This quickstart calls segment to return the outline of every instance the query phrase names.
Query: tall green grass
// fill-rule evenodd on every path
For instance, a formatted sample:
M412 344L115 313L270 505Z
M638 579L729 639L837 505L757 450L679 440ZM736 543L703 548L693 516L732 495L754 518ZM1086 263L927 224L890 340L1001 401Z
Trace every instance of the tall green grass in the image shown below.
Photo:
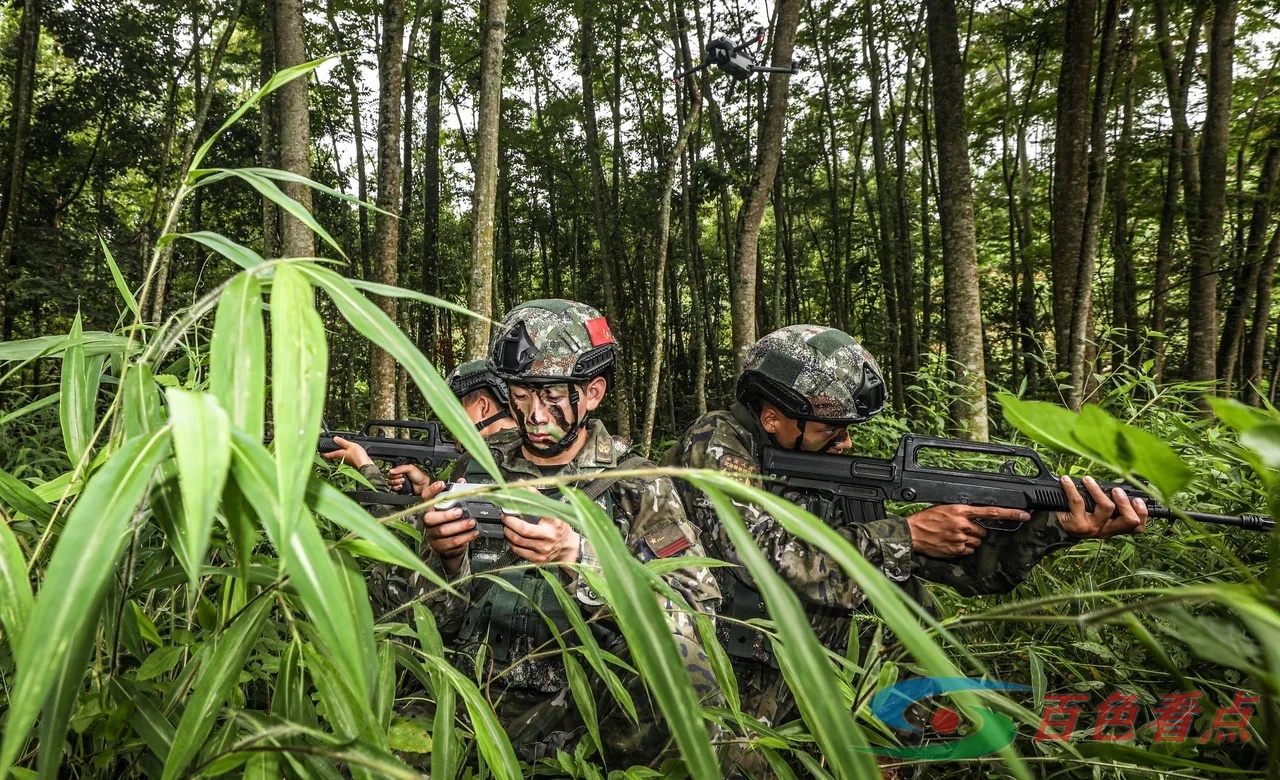
M333 238L275 184L299 178L276 170L202 168L219 135L273 89L316 68L317 61L283 73L250 99L200 149L173 202L160 242L198 241L240 270L166 323L143 323L150 285L133 292L106 253L127 317L114 332L86 332L78 317L69 334L0 345L0 391L21 404L0 417L0 713L0 777L414 777L525 776L482 688L454 669L429 611L417 603L375 623L364 578L373 563L387 562L434 577L403 538L318 477L314 449L326 392L328 351L315 298L329 297L341 317L400 361L440 419L496 478L496 468L437 370L365 294L395 295L459 309L421 294L349 279L318 258L267 258L223 235L174 233L184 199L215 180L238 179L309 225L340 256ZM567 504L497 485L501 500L564 517L600 550L604 573L587 573L612 609L646 687L669 721L680 760L661 769L666 776L720 777L712 732L750 740L780 770L839 777L875 777L875 761L860 748L892 739L865 707L871 692L903 674L988 675L1032 684L1034 700L1021 704L1002 696L956 696L962 708L994 705L1032 728L1046 692L1120 685L1152 697L1185 684L1203 686L1208 704L1244 687L1265 697L1255 743L1244 749L1032 744L1025 737L984 763L926 768L933 775L1128 776L1135 770L1173 776L1262 772L1276 735L1280 649L1274 548L1204 529L1156 524L1144 539L1084 544L1037 570L1016 601L962 600L942 590L940 620L927 616L818 519L774 496L714 473L685 475L710 495L765 595L786 679L797 693L802 721L766 729L742 714L729 661L705 618L698 620L725 697L724 707L699 703L653 592L675 597L658 577L668 562L638 563L599 508L569 486ZM1175 493L1192 473L1206 476L1188 498L1233 510L1264 500L1276 511L1280 416L1220 403L1216 412L1235 434L1195 413L1176 392L1139 407L1113 386L1104 403L1113 412L1173 439L1168 445L1095 409L1080 419L1058 410L1006 402L1005 414L1040 442ZM791 592L759 554L727 499L759 503L794 534L828 550L870 596L881 625L865 654L835 658L818 643ZM556 639L592 740L542 770L598 778L608 770L591 751L604 707L636 708L619 682L620 661L602 650L584 621L575 621L575 636ZM60 359L59 385L36 397L3 388L28 361ZM867 450L887 448L909 424L889 417L859 431ZM612 696L596 702L586 682L587 671L604 679ZM406 704L434 705L430 719L402 719ZM192 337L213 320L207 344ZM261 444L269 422L273 447Z

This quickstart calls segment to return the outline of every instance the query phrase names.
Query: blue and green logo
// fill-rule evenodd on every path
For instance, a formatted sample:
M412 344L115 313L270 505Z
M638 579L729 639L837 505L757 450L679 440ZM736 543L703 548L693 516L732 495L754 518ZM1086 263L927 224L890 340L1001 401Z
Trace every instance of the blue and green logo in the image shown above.
M999 690L1003 691L1030 690L1028 686L1004 682L960 677L950 678L926 677L905 680L878 692L870 701L870 709L875 716L892 728L917 733L924 731L905 720L906 711L913 704L944 694L960 691ZM865 749L882 755L927 760L963 760L993 753L1012 743L1017 729L1009 717L985 708L969 707L968 711L980 721L968 735L954 741L915 747L870 747ZM934 731L944 735L957 734L963 719L955 709L943 706L934 709L930 717L930 725Z

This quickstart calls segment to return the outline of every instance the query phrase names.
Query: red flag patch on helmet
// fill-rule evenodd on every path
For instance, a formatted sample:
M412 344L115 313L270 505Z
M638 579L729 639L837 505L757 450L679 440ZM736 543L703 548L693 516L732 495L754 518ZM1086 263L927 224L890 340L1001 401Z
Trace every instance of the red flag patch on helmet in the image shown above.
M606 318L602 317L597 317L586 322L585 325L593 347L616 343L613 337Z

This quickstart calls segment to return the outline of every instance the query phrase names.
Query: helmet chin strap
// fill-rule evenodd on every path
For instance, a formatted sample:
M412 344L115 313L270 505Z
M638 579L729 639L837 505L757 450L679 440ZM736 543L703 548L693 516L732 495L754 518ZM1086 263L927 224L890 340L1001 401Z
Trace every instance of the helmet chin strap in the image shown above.
M475 427L478 433L492 424L502 419L511 417L510 411L502 409L497 412L475 423Z

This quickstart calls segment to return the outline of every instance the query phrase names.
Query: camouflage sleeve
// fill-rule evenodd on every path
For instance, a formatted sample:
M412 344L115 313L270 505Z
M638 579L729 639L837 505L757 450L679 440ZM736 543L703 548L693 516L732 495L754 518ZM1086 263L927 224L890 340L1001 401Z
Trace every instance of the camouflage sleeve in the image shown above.
M399 567L384 563L377 563L369 573L367 585L369 596L375 615L380 617L406 603L410 597L410 577L412 573ZM359 468L359 472L377 492L390 492L390 489L380 469L374 464L367 464ZM375 518L383 518L392 514L399 508L394 506L374 504L363 507Z
M787 532L777 520L759 507L734 501L757 545L802 601L826 607L853 609L865 601L865 595L828 552ZM916 566L911 544L910 530L904 518L889 516L881 520L834 529L890 580L902 583L912 576ZM698 431L686 442L677 444L681 449L673 459L685 467L717 469L749 479L758 472L758 464L746 441L730 425L721 423L701 436ZM696 522L714 547L710 553L715 557L741 566L742 562L719 521L713 506L704 495L690 489L686 494ZM749 576L743 568L742 573L754 588Z
M469 597L474 583L470 555L463 555L460 569L452 575L448 574L442 558L429 547L424 540L422 547L422 557L431 570L455 588L458 595L452 594L436 585L421 575L414 572L411 578L411 584L415 598L421 598L431 611L443 638L447 641L457 634L469 604Z
M615 493L630 523L626 541L629 549L641 562L674 557L706 557L697 532L687 519L684 508L673 482L666 478L627 481L620 483ZM686 600L693 609L714 616L721 599L720 590L709 568L702 566L688 565L662 574L662 580ZM670 617L673 631L684 638L699 643L693 617L676 611L679 607L668 598L659 597L661 606Z
M983 542L972 555L951 559L936 559L918 555L918 576L930 581L952 587L965 596L1009 593L1028 576L1035 565L1052 552L1074 545L1080 541L1061 528L1055 512L1038 511L1031 514L1032 518L1014 532L990 531Z

